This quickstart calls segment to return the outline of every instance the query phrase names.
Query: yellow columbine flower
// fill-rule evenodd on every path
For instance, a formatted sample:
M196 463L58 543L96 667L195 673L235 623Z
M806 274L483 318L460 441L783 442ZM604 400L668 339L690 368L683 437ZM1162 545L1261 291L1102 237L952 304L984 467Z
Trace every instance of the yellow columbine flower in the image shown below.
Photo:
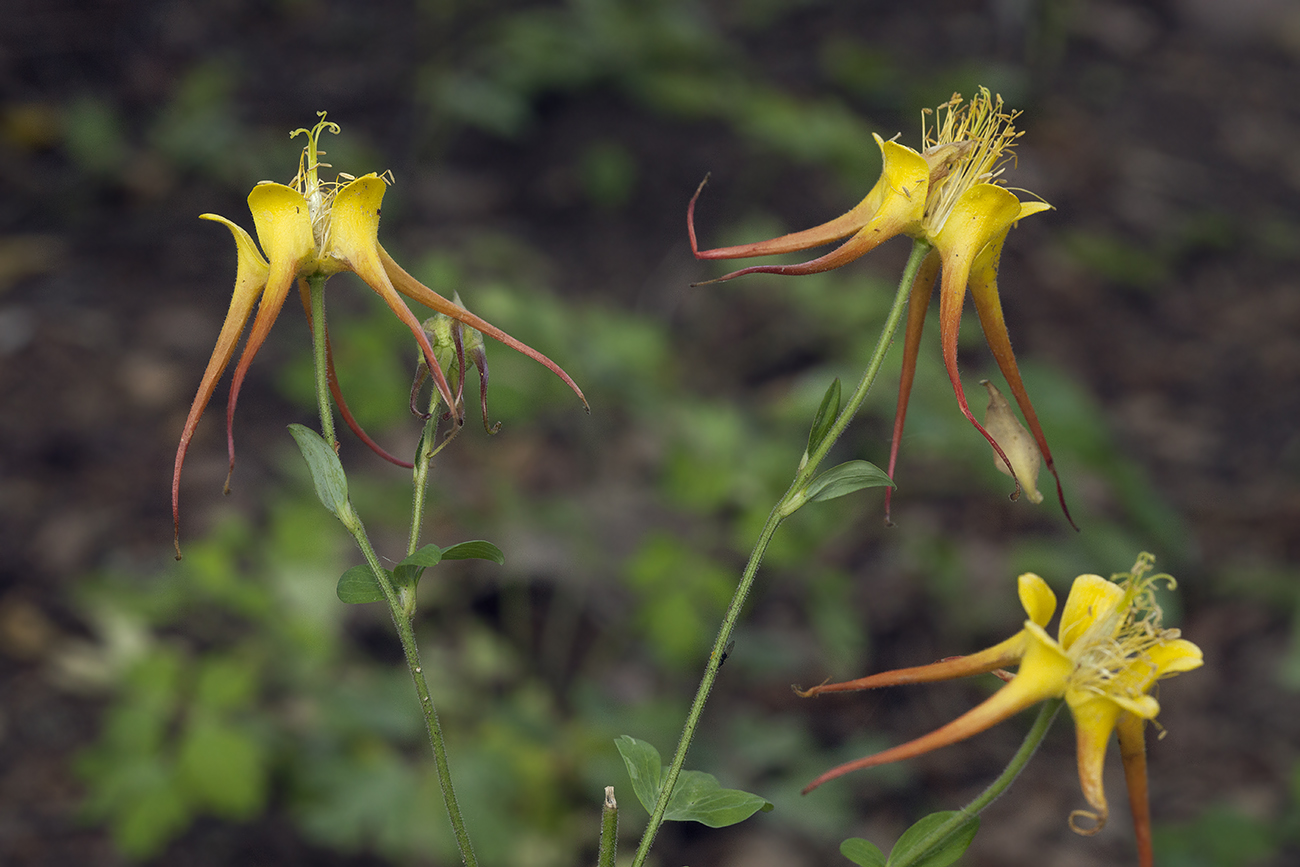
M957 363L957 336L964 299L969 288L988 343L1029 426L1048 469L1057 480L1058 498L1067 518L1069 514L1047 442L1020 375L1002 313L997 284L998 264L1008 231L1019 219L1051 208L1042 201L1022 201L1002 185L1001 173L1020 134L1013 124L1018 113L1003 111L1002 100L983 88L968 105L956 94L938 109L943 119L932 129L922 118L924 149L920 152L873 134L882 156L882 174L871 192L849 212L821 226L761 242L699 251L693 221L694 207L703 183L688 207L688 231L694 255L701 259L727 259L780 254L809 249L847 237L848 241L826 255L800 264L748 267L708 282L716 282L754 273L797 275L817 273L847 265L889 239L902 234L929 242L935 248L924 261L911 289L902 373L888 474L893 476L931 290L941 270L940 319L943 359L962 413L989 442L1005 465L1015 468L996 439L973 416L961 386ZM1017 477L1017 485L1033 491L1036 480Z
M1019 665L1016 675L990 698L952 722L923 737L827 771L805 788L805 792L843 774L908 758L964 740L1041 701L1062 697L1072 712L1077 732L1078 769L1083 795L1093 810L1072 812L1069 825L1080 834L1097 833L1107 821L1108 807L1102 782L1105 753L1112 734L1118 733L1142 865L1151 863L1144 738L1145 722L1156 718L1160 706L1150 692L1157 681L1201 666L1201 649L1161 624L1162 612L1155 598L1155 584L1163 582L1173 589L1175 580L1167 575L1149 575L1155 558L1143 553L1130 573L1116 575L1111 582L1096 575L1080 575L1074 582L1062 613L1057 639L1052 639L1044 629L1056 610L1056 595L1040 577L1029 572L1019 577L1019 597L1028 617L1021 632L981 653L800 691L801 696L952 679ZM1090 821L1089 827L1078 824L1079 818Z
M179 558L179 481L184 459L195 429L256 303L258 312L232 379L227 411L227 436L231 471L234 465L233 415L241 385L250 364L277 317L295 281L310 319L307 278L326 278L343 270L355 273L381 297L415 337L435 384L449 408L460 422L461 407L438 364L428 337L401 294L522 352L552 370L586 402L580 389L555 362L423 285L397 264L377 240L381 203L389 181L374 172L358 177L340 173L335 181L320 181L319 138L325 130L338 134L339 126L322 118L313 129L294 131L308 136L297 175L289 185L261 181L247 199L265 258L246 230L222 216L204 213L200 218L223 223L233 234L239 262L231 304L183 429L176 456L172 489L174 521ZM357 428L338 391L330 354L329 384L345 420L373 448L373 443Z

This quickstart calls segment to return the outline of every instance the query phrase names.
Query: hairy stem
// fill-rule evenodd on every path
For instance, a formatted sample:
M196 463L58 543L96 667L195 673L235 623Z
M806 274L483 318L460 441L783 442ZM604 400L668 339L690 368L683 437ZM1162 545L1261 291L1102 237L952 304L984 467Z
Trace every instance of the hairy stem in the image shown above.
M315 381L315 388L320 415L322 435L326 442L337 451L338 445L336 437L328 384L327 346L324 300L324 288L327 276L316 274L306 278L310 292L311 319Z
M429 417L425 424L414 461L411 526L408 541L407 556L413 554L418 547L423 518L428 478L432 459L437 450L436 442L438 423L438 411L441 401L439 393L435 387L432 392L429 410Z
M872 387L902 317L912 285L923 261L932 249L932 245L922 240L914 240L912 249L902 275L895 297L880 336L867 367L857 386L823 440L796 477L792 490L799 490L813 477L819 464L826 456L852 420Z
M601 829L599 842L597 867L615 867L616 863L617 830L618 822L618 807L614 795L614 788L610 786L605 789L602 811Z
M410 616L358 521L358 528L354 536L387 601L412 678L425 722L443 798L463 862L468 867L477 867L477 860L454 790L444 739L439 720L422 667Z
M354 538L387 602L415 688L425 723L447 812L463 862L468 867L477 867L478 863L455 794L447 757L445 742L438 717L422 667L412 624L414 596L397 590L375 551L359 517L353 516L343 522ZM327 378L323 278L308 278L311 301L316 390L322 425L322 435L332 446L336 444ZM417 541L423 502L423 487L427 481L428 461L425 457L426 444L422 443L415 470L415 480L422 492L416 498L410 554ZM436 432L436 415L426 427L425 436L431 441Z
M890 867L910 867L942 844L961 827L977 816L1008 788L1023 770L1041 743L1062 706L1063 699L1050 699L1043 704L1037 718L1019 749L1000 776L979 795L945 822L937 827L910 850L910 854L899 860L890 862Z
M642 867L664 818L671 795L717 675L718 669L770 541L786 516L795 510L788 506L801 495L835 442L842 434L863 402L875 380L900 321L917 271L932 246L923 241L915 241L892 305L871 358L858 385L820 445L796 474L790 487L772 510L762 528L721 624L672 760L665 772L660 792L631 867Z

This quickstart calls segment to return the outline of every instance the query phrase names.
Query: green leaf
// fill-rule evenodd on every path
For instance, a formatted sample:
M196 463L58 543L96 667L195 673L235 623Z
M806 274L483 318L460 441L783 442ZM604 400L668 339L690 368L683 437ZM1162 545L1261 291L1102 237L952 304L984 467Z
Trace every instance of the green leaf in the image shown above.
M442 549L433 544L425 545L401 561L390 574L395 587L415 589L426 568L446 560L483 559L503 564L504 557L501 551L493 544L483 541L471 541L461 543ZM367 573L375 592L380 590ZM367 596L354 601L375 601Z
M659 795L662 767L660 755L653 745L624 734L615 740L615 744L627 768L634 792L647 813L652 813Z
M346 525L350 525L355 518L348 500L348 488L346 476L334 449L316 432L300 424L290 424L289 429L306 461L313 480L318 498L326 508Z
M861 867L885 867L886 859L882 851L874 844L867 840L860 838L848 838L841 843L840 850L842 855Z
M841 406L841 384L839 379L835 378L827 390L814 418L811 429L805 454L810 456L821 444L833 424L839 415Z
M392 571L392 579L395 586L415 588L427 567L437 565L443 558L443 552L437 545L427 544L402 560Z
M712 775L702 772L685 770L680 772L664 816L667 821L696 821L711 827L723 827L743 821L758 811L770 811L774 806L757 795L733 789L723 789ZM624 735L614 741L623 758L636 796L648 813L652 812L659 796L665 767L656 748L646 742Z
M739 790L722 788L715 777L704 772L684 770L679 773L664 819L672 821L695 821L713 828L725 827L743 821L759 811L770 811L774 806L760 796Z
M491 561L504 566L504 555L498 547L489 542L480 540L459 543L451 546L441 551L441 560L448 560L478 559Z
M436 566L444 557L444 553L437 545L427 544L402 560L399 566L412 565L423 567Z
M968 848L976 835L980 822L977 815L960 825L941 841L926 841L928 837L942 825L958 815L957 811L942 811L925 816L908 829L899 839L890 854L887 865L905 863L913 867L947 867L956 861Z
M353 567L346 571L340 578L336 588L337 597L344 603L355 604L385 601L386 597L376 581L373 573L368 565L362 564Z
M818 502L837 498L864 488L885 486L894 487L893 482L882 469L866 461L856 460L841 464L821 474L812 480L804 491L806 502Z
M401 588L405 587L416 588L426 567L404 563L396 566L392 571L392 580L395 587Z

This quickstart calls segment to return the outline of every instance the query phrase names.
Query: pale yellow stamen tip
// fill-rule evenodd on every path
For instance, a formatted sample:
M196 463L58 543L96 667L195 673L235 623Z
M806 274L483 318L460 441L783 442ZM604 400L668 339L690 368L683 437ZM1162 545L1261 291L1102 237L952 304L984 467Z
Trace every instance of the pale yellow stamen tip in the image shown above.
M341 130L338 124L326 120L326 112L317 112L320 121L311 129L300 128L290 133L291 139L301 134L309 139L303 149L297 174L289 185L302 194L307 203L312 224L313 235L318 250L325 249L328 243L330 226L330 211L334 196L339 186L337 180L323 183L318 178L318 169L331 165L320 161L325 152L319 148L320 136L326 131L337 135Z
M960 94L954 94L950 100L939 107L934 126L930 126L928 118L936 112L923 109L922 126L924 152L928 160L931 154L957 157L948 165L938 166L932 161L932 181L925 214L925 222L936 231L941 228L961 194L978 183L998 183L1005 161L1014 159L1014 143L1021 134L1013 124L1020 112L1004 110L1001 97L994 95L986 88L981 88L969 104L964 104Z
M1144 699L1159 667L1150 658L1151 650L1180 638L1180 630L1163 628L1162 623L1163 612L1156 598L1156 585L1162 581L1171 589L1176 586L1175 580L1167 574L1147 575L1153 567L1154 557L1143 553L1131 571L1114 577L1126 593L1109 617L1098 619L1080 639L1079 646L1087 649L1078 658L1073 687L1091 692L1138 702Z
M320 148L320 138L326 131L338 135L342 128L336 123L326 120L326 112L322 111L317 113L320 120L312 129L300 128L289 133L291 138L304 134L308 140L302 151L298 172L289 185L302 194L307 202L312 225L313 237L318 250L328 250L331 231L332 206L336 195L340 189L357 179L355 175L339 171L334 180L321 181L318 172L319 168L332 168L331 164L320 161L326 152ZM394 183L391 171L387 170L379 176L388 186Z

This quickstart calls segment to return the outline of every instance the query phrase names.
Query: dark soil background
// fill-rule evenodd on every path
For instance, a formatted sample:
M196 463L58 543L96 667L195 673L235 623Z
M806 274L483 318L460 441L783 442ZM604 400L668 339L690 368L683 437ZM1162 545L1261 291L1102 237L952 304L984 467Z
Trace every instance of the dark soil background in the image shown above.
M80 786L68 758L94 736L104 699L62 689L45 662L52 646L87 631L66 595L78 576L113 562L153 558L170 548L167 485L177 435L229 296L230 241L195 216L214 211L247 223L243 197L256 179L288 180L284 167L262 168L239 139L194 144L196 164L179 162L145 138L188 70L208 61L233 71L232 123L263 145L325 109L368 143L402 183L383 231L405 248L437 244L479 225L506 227L552 256L556 285L571 294L653 312L700 274L684 241L683 206L702 175L715 171L714 213L742 209L751 195L795 226L813 225L850 200L819 171L750 150L726 124L653 118L615 86L537 93L534 124L513 138L433 127L417 72L442 55L457 63L463 38L517 7L505 3L195 2L8 0L0 29L0 629L0 863L8 865L120 865L103 831L77 821ZM1291 777L1300 744L1300 696L1283 685L1294 661L1295 583L1300 580L1300 123L1300 7L1285 0L1170 0L1163 2L948 0L934 3L821 3L764 4L774 25L751 29L735 24L754 3L710 2L707 13L746 62L796 95L820 95L815 49L828 34L848 34L877 46L894 62L899 94L878 104L870 120L914 145L915 88L952 92L948 72L987 67L1013 71L1028 84L1020 169L1014 180L1054 204L1053 224L1015 234L1003 265L1022 288L1006 306L1018 353L1067 369L1097 398L1121 444L1190 527L1184 634L1205 648L1206 669L1171 683L1161 696L1170 736L1151 752L1153 799L1157 822L1192 822L1217 804L1266 825L1291 814ZM1060 813L1006 798L988 814L973 864L1126 864L1132 856L1121 839L1080 839L1064 831ZM306 846L275 813L245 827L202 821L158 863L367 864ZM629 205L611 213L573 195L560 168L594 135L630 142L643 168ZM234 507L254 505L261 485L257 454L294 416L269 385L282 345L274 342L254 366L240 406L242 472ZM662 863L811 863L783 841L666 833ZM680 340L725 368L770 376L746 351L743 311L724 327L682 321ZM89 97L114 107L127 124L125 154L67 140L68 108ZM198 534L225 469L215 420L187 469L188 522ZM1020 787L1076 793L1070 745L1063 740L1038 759ZM1036 243L1063 229L1110 240L1111 274L1066 255L1068 243ZM1118 775L1111 776L1114 823L1127 822ZM301 324L278 325L276 340L302 340ZM200 167L198 150L211 146L218 156ZM1298 857L1281 842L1276 864Z

